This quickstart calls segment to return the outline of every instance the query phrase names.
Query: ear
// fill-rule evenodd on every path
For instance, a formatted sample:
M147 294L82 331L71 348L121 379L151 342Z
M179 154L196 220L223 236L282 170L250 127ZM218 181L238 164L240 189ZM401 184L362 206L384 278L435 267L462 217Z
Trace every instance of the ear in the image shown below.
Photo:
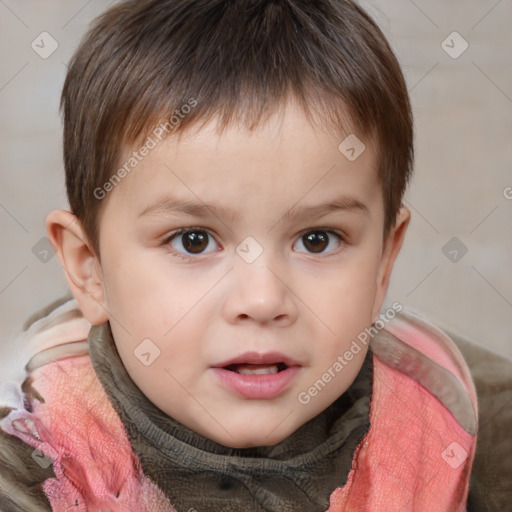
M65 210L54 210L46 217L46 228L48 237L64 271L70 288L79 305L86 320L93 325L99 325L104 323L108 320L102 276L101 265L91 246L80 222L74 214Z
M378 272L376 294L372 310L372 320L375 322L382 306L388 287L392 270L396 259L400 251L410 220L410 212L406 207L402 206L398 212L394 227L388 236L385 242Z

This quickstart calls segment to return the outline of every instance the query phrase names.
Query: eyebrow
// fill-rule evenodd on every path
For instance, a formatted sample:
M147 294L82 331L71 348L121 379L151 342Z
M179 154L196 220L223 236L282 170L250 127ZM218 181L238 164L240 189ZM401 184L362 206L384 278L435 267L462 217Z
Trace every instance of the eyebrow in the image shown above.
M197 217L207 217L213 214L219 217L228 218L234 220L240 217L239 213L231 209L210 203L174 198L166 196L158 200L138 214L137 218L139 219L145 216L167 214L186 214ZM351 196L343 195L332 200L320 204L299 206L295 206L289 209L283 216L285 220L290 221L310 217L318 217L325 214L338 211L363 214L370 216L369 208L359 200Z

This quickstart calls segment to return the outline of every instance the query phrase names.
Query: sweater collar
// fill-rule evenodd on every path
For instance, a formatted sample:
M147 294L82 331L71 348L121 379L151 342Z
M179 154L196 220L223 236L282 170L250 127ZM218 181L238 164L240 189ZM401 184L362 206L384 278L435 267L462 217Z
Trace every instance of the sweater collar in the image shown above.
M186 511L190 509L229 512L242 510L250 512L286 512L294 510L303 510L323 512L328 509L331 492L346 483L356 448L369 429L369 409L373 380L373 354L370 347L358 375L347 391L321 413L307 422L287 438L273 446L242 448L226 447L200 435L166 414L154 405L133 382L123 365L114 342L110 325L107 321L104 325L92 327L88 337L90 357L97 376L124 425L134 453L138 456L144 473L160 487L178 511Z

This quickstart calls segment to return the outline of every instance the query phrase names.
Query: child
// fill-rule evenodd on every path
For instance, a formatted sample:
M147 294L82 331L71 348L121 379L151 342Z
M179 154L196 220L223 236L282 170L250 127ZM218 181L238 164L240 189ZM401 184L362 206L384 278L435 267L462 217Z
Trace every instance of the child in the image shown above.
M364 11L350 0L301 1L297 0L128 0L117 4L96 20L72 59L63 92L65 181L72 212L56 210L47 217L47 232L73 292L28 320L20 339L24 374L2 379L2 504L3 510L106 511L416 511L466 511L477 436L478 414L476 388L464 359L449 335L397 302L383 309L389 279L411 216L401 201L412 171L413 151L412 119L407 89L397 61L380 30Z

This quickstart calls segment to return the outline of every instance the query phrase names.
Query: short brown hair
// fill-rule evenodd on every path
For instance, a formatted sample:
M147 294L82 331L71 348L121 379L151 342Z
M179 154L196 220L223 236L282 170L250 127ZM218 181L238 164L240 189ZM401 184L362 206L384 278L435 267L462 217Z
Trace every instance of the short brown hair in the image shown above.
M108 181L119 165L123 149L143 140L157 123L170 118L176 109L194 97L197 104L176 126L175 133L218 115L221 130L236 121L251 129L292 95L299 101L307 117L345 134L349 122L359 138L374 137L377 142L378 174L385 206L384 238L394 224L413 166L413 120L406 84L398 62L384 35L368 14L352 0L125 0L115 5L95 20L71 60L61 98L64 121L64 158L67 192L71 210L81 222L95 252L99 258L99 217L101 202L93 192Z

